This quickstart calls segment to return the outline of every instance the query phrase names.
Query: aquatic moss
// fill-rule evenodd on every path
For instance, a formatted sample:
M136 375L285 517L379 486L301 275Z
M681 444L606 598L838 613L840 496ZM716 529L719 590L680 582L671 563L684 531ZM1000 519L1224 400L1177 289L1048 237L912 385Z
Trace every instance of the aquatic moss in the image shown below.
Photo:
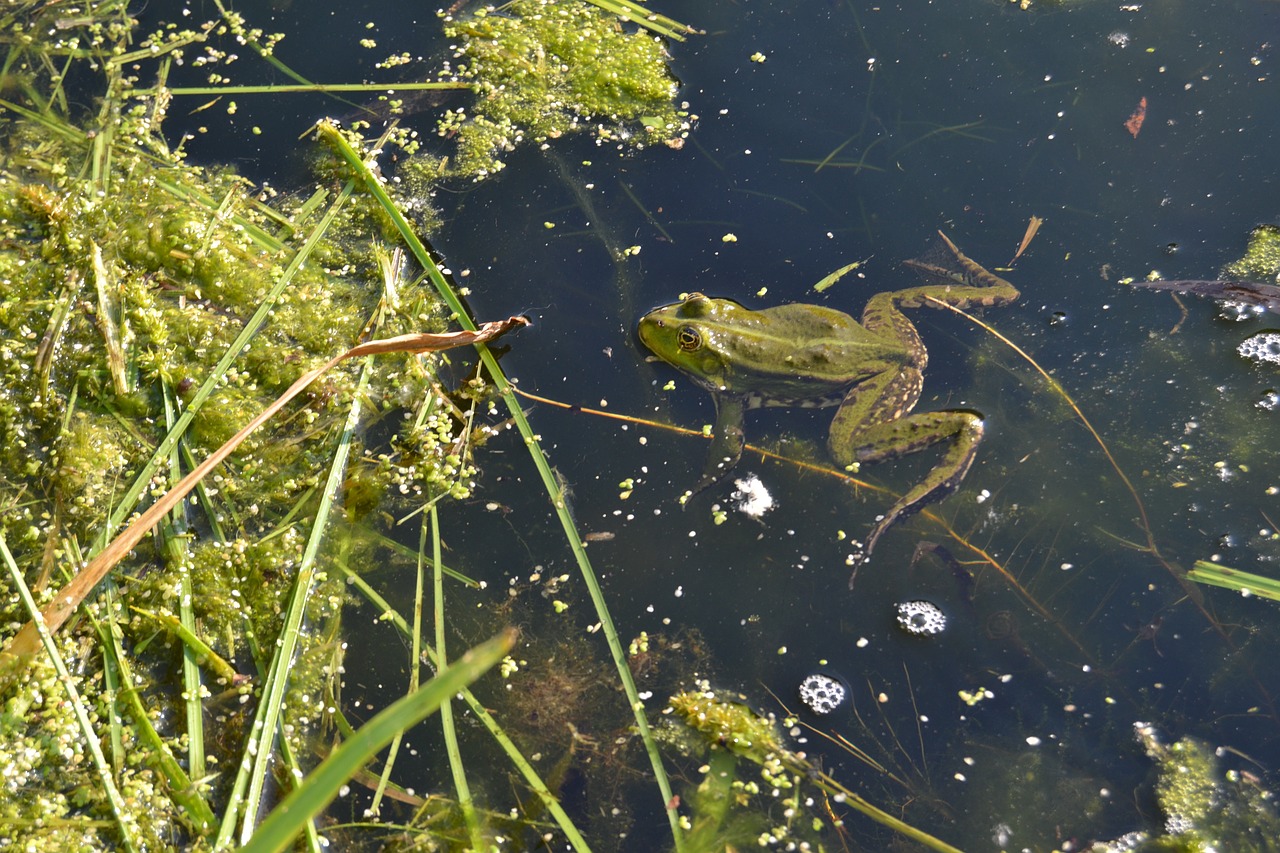
M1246 251L1243 257L1224 266L1220 274L1223 279L1241 279L1259 282L1280 282L1280 226L1265 224L1255 228L1250 234Z
M1155 840L1151 849L1177 849L1191 851L1229 850L1242 852L1274 850L1274 841L1280 837L1280 822L1275 813L1272 794L1256 784L1250 784L1236 771L1223 771L1212 748L1189 736L1168 745L1163 744L1152 727L1136 723L1138 737L1157 767L1156 797L1165 818L1165 837Z
M21 842L24 850L104 850L116 848L115 822L65 692L50 662L45 658L32 663L23 691L7 699L0 717L0 832L7 843ZM127 754L116 780L124 799L130 804L137 819L132 828L145 850L170 849L174 833L181 831L180 817L161 779L139 759L140 751L132 728L126 724L120 728ZM104 696L99 675L89 679L75 676L80 694ZM60 639L61 654L71 657L79 654L77 638ZM98 718L105 719L111 710L104 704L94 707Z
M13 71L0 146L0 529L22 573L45 599L102 534L165 432L173 412L184 408L273 287L336 193L332 184L305 198L260 191L229 169L189 167L159 134L165 99L137 93L106 56L147 41L127 21L59 24L33 6L31 12L49 20L30 32L20 22L0 31ZM330 374L227 459L187 504L182 535L161 524L158 549L141 547L114 571L122 597L165 618L189 601L201 639L246 675L256 672L255 655L270 654L311 519L309 515L351 399L355 364ZM397 281L394 300L372 251L386 221L381 209L357 194L286 288L264 328L225 374L183 440L187 458L202 460L306 370L373 333L387 336L443 326L443 313L426 288ZM117 847L116 827L67 705L38 662L13 693L0 727L0 782L15 786L0 796L4 840L73 850ZM160 733L184 756L180 690L173 683L182 644L152 617L135 614L119 622L142 696ZM401 483L406 500L470 485L463 425L447 417L444 424L422 419L435 444L406 467L394 451L377 460L356 455L354 476ZM117 780L146 849L167 849L189 838L159 777L152 773L150 746L124 726ZM379 359L362 400L375 418L424 407L433 396L433 357ZM205 745L211 768L233 768L239 763L254 705L244 687L207 682L224 695L209 698ZM35 93L58 53L104 74L101 103L85 116L63 112L57 98ZM64 629L65 652L88 697L104 696L102 658L84 621ZM316 662L333 653L333 634L315 634L292 673L292 685L314 697L338 671ZM310 602L307 624L333 632L346 589L321 577ZM415 221L434 223L428 162L406 168L397 194L412 195ZM28 618L15 595L0 602L7 634ZM302 701L289 729L301 735L318 716ZM173 479L163 467L144 486L144 503ZM95 705L90 712L103 737L115 711ZM219 772L213 796L223 797L235 773ZM124 9L115 1L101 4L104 16Z
M473 83L478 97L473 107L448 111L438 127L441 136L458 136L457 172L482 178L504 167L501 157L526 140L541 143L571 132L591 131L599 144L638 148L658 142L679 148L689 128L688 114L674 104L678 84L667 69L663 42L645 31L630 31L617 18L579 0L517 0L498 11L489 6L460 21L445 15L445 33L456 42L453 66L446 69L456 79Z

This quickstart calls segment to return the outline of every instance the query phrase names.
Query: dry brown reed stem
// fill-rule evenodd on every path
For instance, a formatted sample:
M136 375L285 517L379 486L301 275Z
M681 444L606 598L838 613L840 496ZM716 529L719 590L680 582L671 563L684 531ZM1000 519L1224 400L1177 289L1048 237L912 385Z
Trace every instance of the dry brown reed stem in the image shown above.
M62 589L37 617L50 633L56 632L114 566L130 552L166 514L181 502L194 487L241 444L246 438L315 380L342 361L352 358L391 353L418 353L438 351L490 341L507 332L528 323L524 317L512 317L505 320L484 323L477 330L436 334L420 333L367 342L356 346L303 375L278 398L127 526ZM41 647L36 620L28 622L0 653L0 680L5 680L17 672Z

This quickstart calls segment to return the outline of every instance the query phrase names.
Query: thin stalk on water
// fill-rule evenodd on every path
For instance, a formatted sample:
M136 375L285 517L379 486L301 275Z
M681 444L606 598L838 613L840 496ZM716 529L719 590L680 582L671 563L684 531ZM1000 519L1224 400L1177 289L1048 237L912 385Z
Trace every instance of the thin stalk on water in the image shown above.
M523 440L561 523L568 544L590 594L604 635L653 769L676 849L684 850L683 834L676 809L666 808L673 795L658 747L652 736L645 709L627 663L625 652L578 530L569 512L564 495L512 388L491 350L483 344L476 344L476 350ZM474 329L474 324L460 300L424 245L363 158L332 123L325 121L317 125L318 133L356 173L369 193L378 201L450 310L455 320L466 329Z

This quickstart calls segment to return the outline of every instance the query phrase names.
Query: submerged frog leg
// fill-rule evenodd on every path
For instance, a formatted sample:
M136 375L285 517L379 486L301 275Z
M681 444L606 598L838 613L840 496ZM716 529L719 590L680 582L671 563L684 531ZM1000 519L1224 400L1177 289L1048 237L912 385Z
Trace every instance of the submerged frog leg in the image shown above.
M919 369L908 367L896 372L888 371L851 389L832 423L829 441L831 454L843 464L880 461L913 453L940 443L950 442L946 452L924 479L896 501L871 530L864 544L863 561L869 557L881 535L894 524L925 506L948 495L956 489L971 466L983 434L982 419L975 413L951 410L908 414L920 395L922 378Z
M714 395L717 412L716 424L713 428L711 448L708 455L701 478L692 491L690 497L721 481L738 464L745 444L743 428L745 401L741 396Z
M945 409L944 411L918 413L868 430L862 439L868 443L858 450L859 461L879 461L913 452L943 441L951 442L942 458L923 481L914 486L893 505L876 524L866 538L864 554L869 557L880 536L895 523L954 492L964 478L973 462L984 432L983 420L976 413Z
M906 260L905 264L940 282L880 295L891 298L894 305L904 308L927 307L939 307L924 297L930 297L959 308L974 306L990 307L1008 304L1018 299L1021 294L1012 283L994 274L965 255L946 235L939 231L939 235L952 255L951 267L944 267L918 260Z

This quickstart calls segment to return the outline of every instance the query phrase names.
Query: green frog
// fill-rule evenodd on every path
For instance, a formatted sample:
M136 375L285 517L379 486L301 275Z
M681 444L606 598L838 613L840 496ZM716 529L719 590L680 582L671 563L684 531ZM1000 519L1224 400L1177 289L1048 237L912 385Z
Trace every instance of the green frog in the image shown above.
M674 366L712 393L717 411L710 455L694 494L722 480L741 458L744 411L762 406L838 407L829 429L828 449L837 462L852 469L861 463L895 458L945 442L945 454L922 481L907 491L872 527L854 567L869 558L879 538L895 523L955 490L970 468L984 431L980 415L960 410L911 413L920 396L927 353L914 325L901 309L942 304L958 307L1005 305L1019 298L1017 288L965 256L944 234L941 238L954 257L954 270L914 261L906 262L923 272L929 284L873 295L859 321L842 312L819 305L790 304L753 311L733 301L693 293L680 302L658 308L639 320L639 340L660 359Z

